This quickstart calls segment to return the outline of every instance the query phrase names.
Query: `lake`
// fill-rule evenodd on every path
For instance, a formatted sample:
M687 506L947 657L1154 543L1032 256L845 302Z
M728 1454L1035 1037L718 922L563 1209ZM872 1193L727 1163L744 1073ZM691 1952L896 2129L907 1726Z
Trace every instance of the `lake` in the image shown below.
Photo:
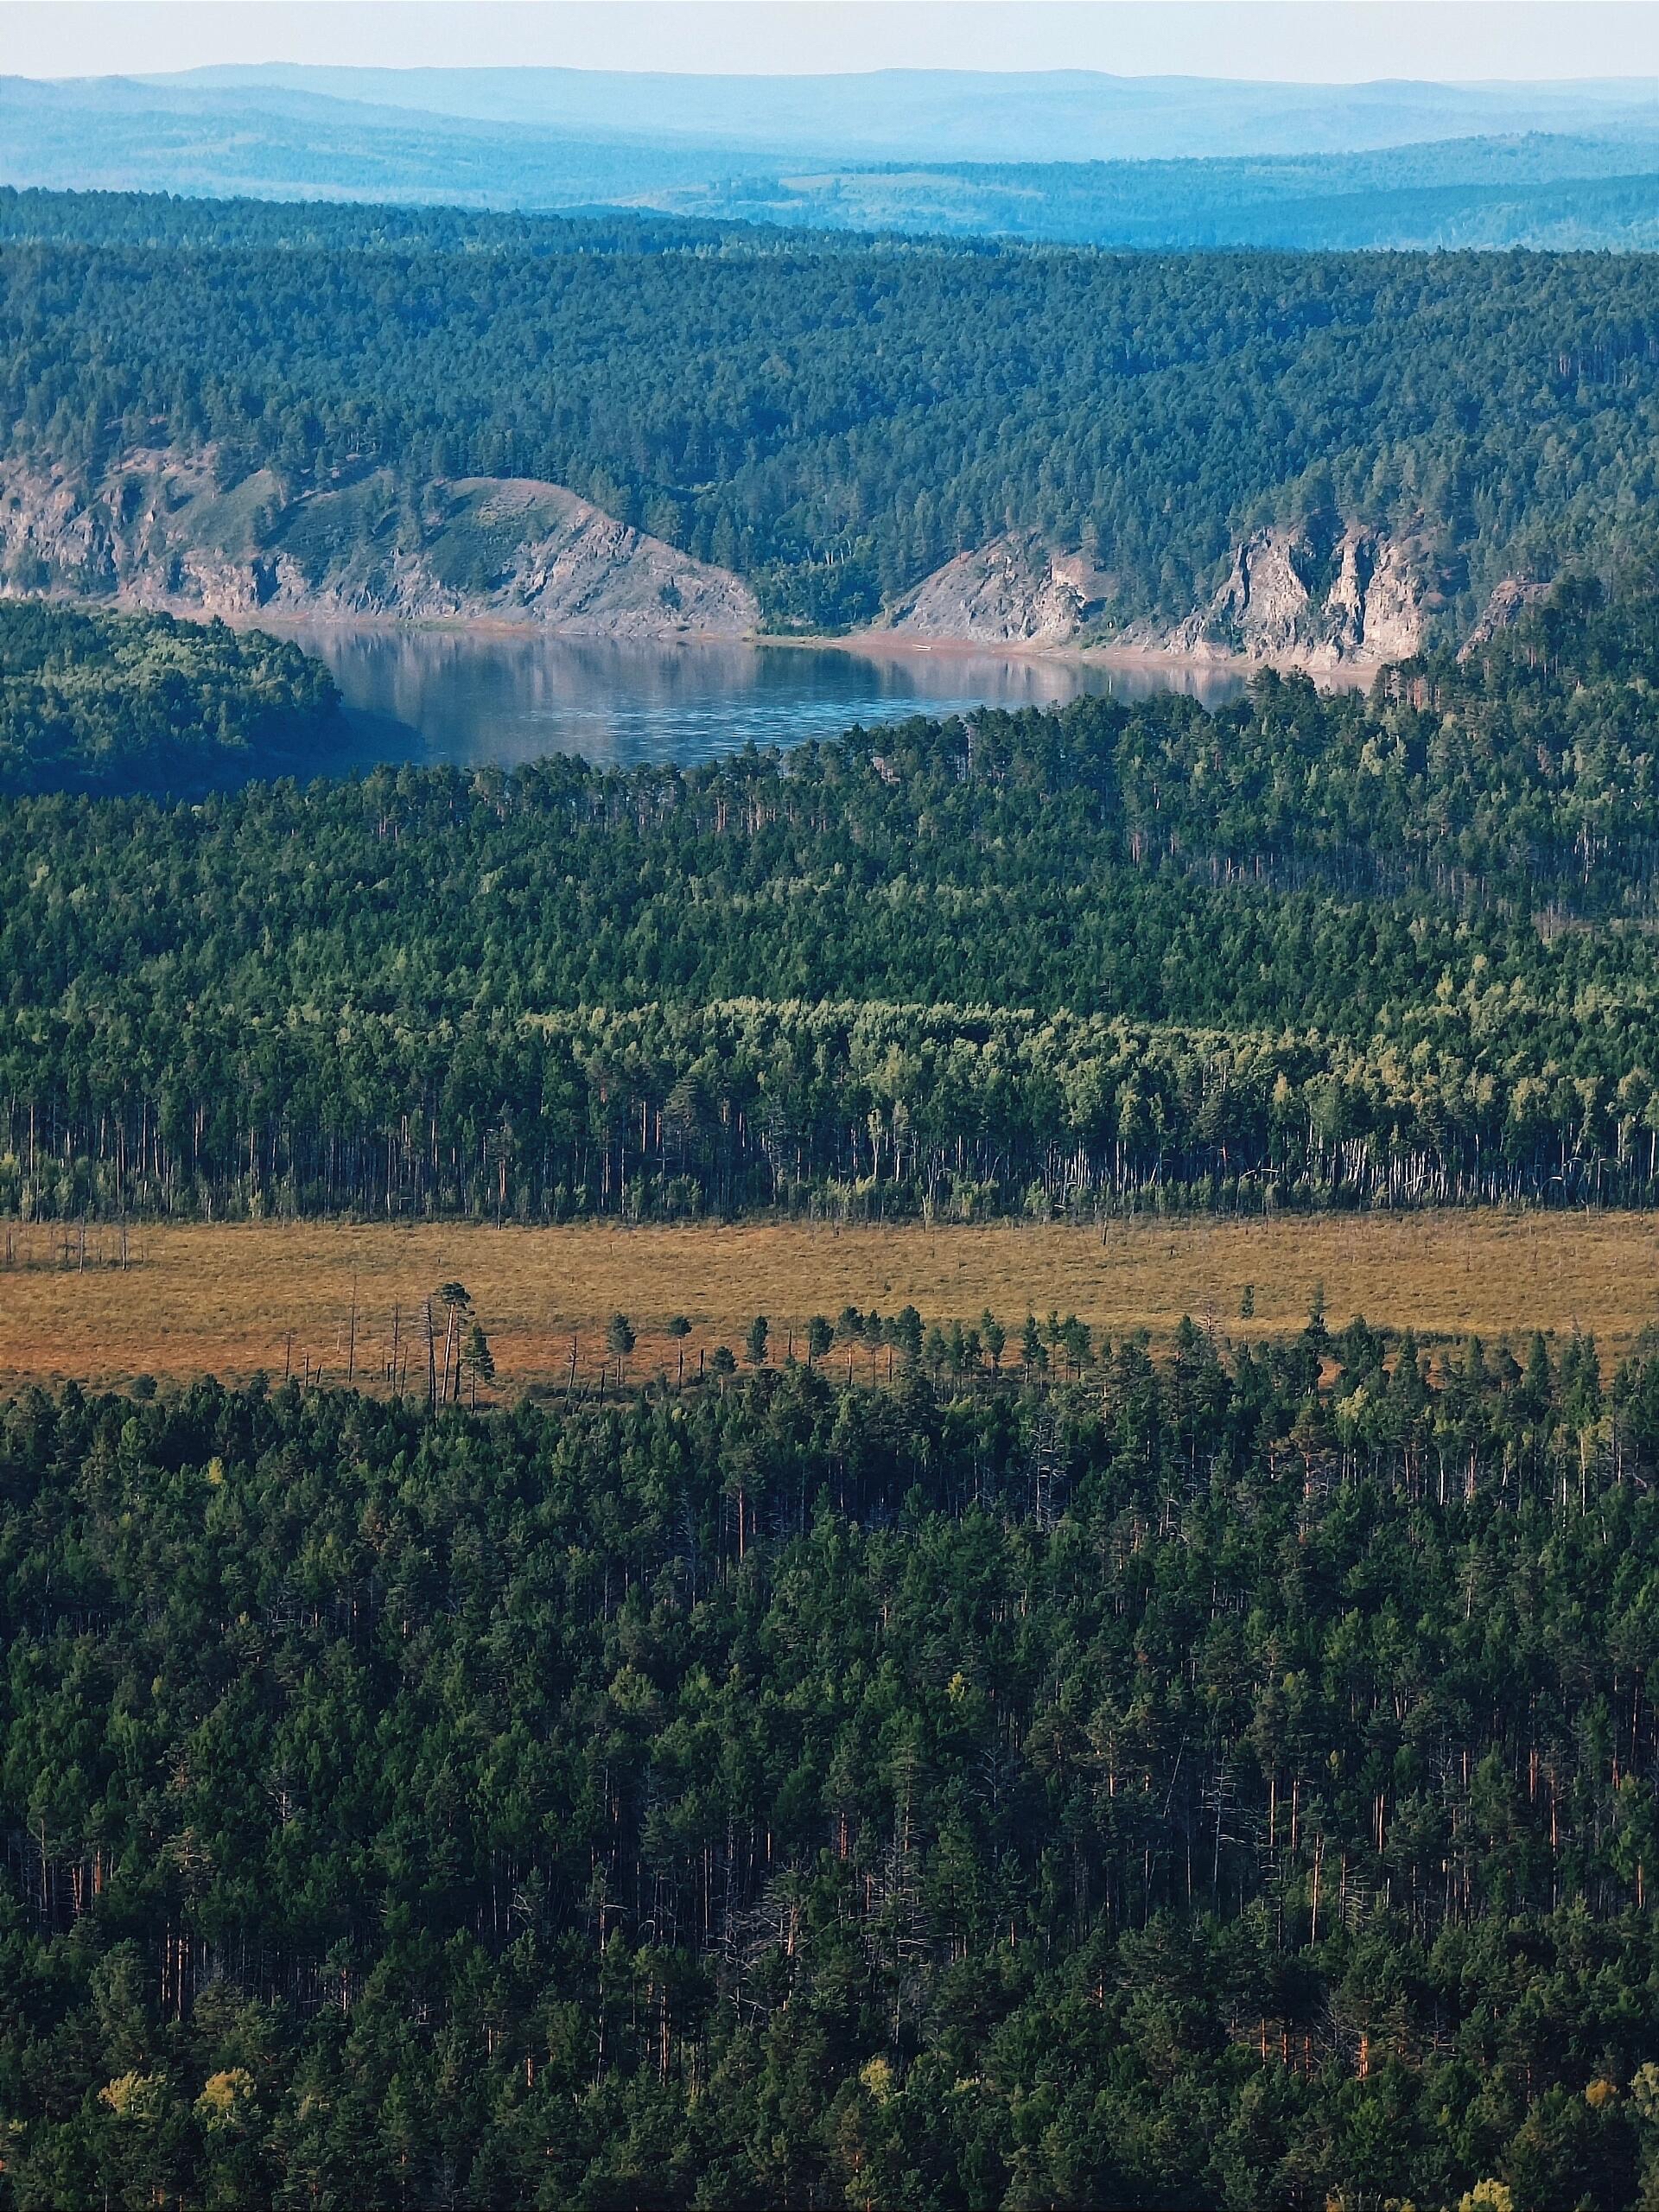
M980 651L892 652L714 643L632 645L499 632L280 625L282 632L327 664L346 702L348 736L329 756L330 772L349 773L380 762L514 765L551 753L575 753L603 766L702 760L745 746L785 746L918 714L944 715L976 707L1055 706L1084 693L1133 696L1166 688L1189 691L1212 705L1239 695L1244 680L1236 669L1090 663Z

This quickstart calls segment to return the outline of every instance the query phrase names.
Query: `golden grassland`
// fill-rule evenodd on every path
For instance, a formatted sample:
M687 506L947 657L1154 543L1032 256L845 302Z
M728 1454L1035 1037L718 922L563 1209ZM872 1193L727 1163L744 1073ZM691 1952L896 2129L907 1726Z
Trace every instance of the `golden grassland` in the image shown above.
M1436 1338L1522 1338L1534 1329L1592 1332L1609 1354L1659 1320L1659 1216L1483 1212L1113 1224L1101 1230L1054 1225L854 1228L769 1223L673 1227L288 1224L155 1226L132 1230L124 1268L116 1231L90 1231L83 1262L78 1233L16 1225L0 1241L0 1388L67 1379L109 1387L145 1372L161 1378L323 1370L327 1382L346 1379L356 1302L355 1379L372 1388L385 1377L395 1312L412 1387L423 1375L420 1306L441 1281L464 1283L490 1338L502 1394L566 1379L575 1338L580 1373L596 1375L611 1314L627 1313L639 1338L630 1379L675 1367L680 1349L665 1332L671 1315L690 1318L689 1362L722 1341L737 1348L753 1314L769 1315L776 1357L813 1312L833 1317L848 1302L889 1314L912 1302L929 1322L995 1313L1013 1338L1027 1311L1076 1314L1111 1335L1143 1325L1159 1336L1188 1313L1235 1340L1279 1337L1302 1325L1317 1284L1333 1328L1354 1315ZM1239 1314L1247 1286L1254 1290L1254 1315Z

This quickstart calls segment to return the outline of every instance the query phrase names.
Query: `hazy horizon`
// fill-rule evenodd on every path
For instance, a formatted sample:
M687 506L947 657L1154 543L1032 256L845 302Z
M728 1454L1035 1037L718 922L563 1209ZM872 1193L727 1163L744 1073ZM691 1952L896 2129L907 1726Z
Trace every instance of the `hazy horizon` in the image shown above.
M225 66L554 67L641 75L789 77L859 76L899 68L1029 76L1071 68L1129 79L1187 78L1258 84L1322 85L1590 83L1659 74L1659 9L1645 0L906 0L887 6L861 0L349 0L327 8L252 0L90 0L70 8L46 0L9 0L1 9L8 73L44 79L163 73Z

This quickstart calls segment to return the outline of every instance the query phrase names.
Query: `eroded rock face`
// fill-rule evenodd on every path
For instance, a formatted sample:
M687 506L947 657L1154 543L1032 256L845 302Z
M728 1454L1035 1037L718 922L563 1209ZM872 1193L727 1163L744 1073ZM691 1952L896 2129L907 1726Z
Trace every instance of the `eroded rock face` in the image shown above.
M1219 652L1317 667L1357 663L1384 663L1408 658L1421 650L1427 633L1427 587L1423 565L1414 546L1357 524L1325 532L1300 525L1259 530L1237 548L1230 575L1209 607L1197 611L1169 635L1169 649L1198 655Z
M374 471L295 497L270 470L221 487L208 460L146 452L130 454L95 483L19 461L0 464L0 589L59 589L125 604L235 617L264 612L296 616L426 620L466 618L537 623L570 635L644 639L683 635L742 637L757 626L759 605L743 580L637 531L560 486L520 480L470 479L427 486L415 500L402 495L388 473Z
M1514 578L1503 580L1493 591L1460 651L1459 658L1466 658L1502 631L1514 626L1532 606L1548 595L1550 587L1542 582Z
M132 452L96 481L21 461L0 462L0 591L50 590L205 615L532 623L572 636L649 640L680 636L745 637L760 626L758 601L746 582L629 527L561 486L524 480L465 479L401 490L389 472L371 470L297 493L269 469L221 484L210 456ZM1173 628L1112 625L1113 579L1081 551L1056 549L1035 531L1012 531L945 564L899 601L888 616L889 634L918 642L1036 648L1108 642L1198 658L1238 655L1316 668L1403 659L1423 648L1433 601L1421 547L1410 537L1330 524L1257 530L1238 547L1223 588ZM1516 582L1495 594L1477 639L1510 618L1535 588Z
M1385 663L1414 655L1425 643L1430 605L1427 566L1415 543L1357 525L1257 530L1236 549L1230 578L1213 599L1170 629L1141 622L1111 633L1112 579L1082 553L1057 552L1035 532L1009 533L944 565L900 601L889 616L894 633L919 640L1034 646L1107 641L1196 658L1238 656L1313 667Z
M1110 594L1110 582L1081 553L1055 553L1035 531L1007 534L979 550L962 554L925 580L894 607L890 623L894 633L920 640L995 645L1056 645L1071 642L1103 613Z

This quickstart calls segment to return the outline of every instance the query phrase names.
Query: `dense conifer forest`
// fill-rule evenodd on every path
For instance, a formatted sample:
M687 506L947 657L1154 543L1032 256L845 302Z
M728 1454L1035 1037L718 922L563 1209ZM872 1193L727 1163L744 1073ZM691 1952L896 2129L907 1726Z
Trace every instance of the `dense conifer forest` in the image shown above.
M0 805L0 1204L27 1217L143 1214L690 1217L773 1206L847 1218L1501 1200L1650 1205L1659 1194L1654 934L1656 601L1572 584L1473 656L1403 664L1363 696L1264 673L1244 701L1211 715L1182 696L928 722L691 769L612 772L554 758L518 772L381 770L359 781L259 784L179 804L52 793ZM202 652L263 656L209 632Z
M110 467L140 449L208 453L226 486L268 467L294 492L391 471L393 507L435 478L528 476L564 484L621 518L753 579L770 620L782 626L858 622L954 554L1020 526L1092 554L1113 579L1115 617L1179 618L1208 598L1242 532L1256 522L1338 515L1410 532L1427 546L1450 613L1468 623L1498 581L1645 547L1659 371L1659 274L1641 255L1118 254L1063 248L844 238L741 226L0 191L0 413L10 452L67 468ZM351 523L370 543L387 506L378 490Z
M975 1333L875 1390L827 1357L606 1404L473 1411L261 1384L118 1399L30 1393L0 1408L0 1815L10 1870L0 1898L0 2200L25 2212L85 2205L893 2207L1446 2205L1495 2178L1524 2207L1647 2203L1659 2187L1659 1963L1652 1919L1659 1357L1645 1348L1604 1379L1589 1341L1425 1356L1357 1322L1333 1338L1316 1313L1299 1339L1236 1354L1188 1325L1171 1346L1012 1335L996 1372Z
M35 601L0 601L0 791L194 781L248 766L255 752L287 746L299 756L319 753L333 726L337 696L325 669L296 646L264 635L155 616L125 617L89 613Z

